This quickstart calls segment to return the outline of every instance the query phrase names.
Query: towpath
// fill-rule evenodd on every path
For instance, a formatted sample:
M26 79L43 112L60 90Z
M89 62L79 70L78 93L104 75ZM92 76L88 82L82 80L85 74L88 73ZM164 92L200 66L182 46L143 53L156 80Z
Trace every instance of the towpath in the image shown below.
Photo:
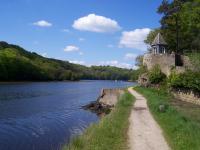
M136 99L135 103L134 105L129 119L130 123L129 132L128 130L129 146L130 150L170 150L170 149L162 134L162 131L159 126L154 119L151 114L147 105L147 102L145 98L141 95L131 88L128 89L128 90Z

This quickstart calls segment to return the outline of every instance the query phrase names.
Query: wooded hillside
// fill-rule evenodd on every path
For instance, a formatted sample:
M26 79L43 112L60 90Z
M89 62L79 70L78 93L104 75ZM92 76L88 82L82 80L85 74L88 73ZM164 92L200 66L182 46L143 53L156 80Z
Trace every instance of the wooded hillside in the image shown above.
M96 66L88 67L81 65L69 63L68 61L64 61L48 58L43 57L33 52L29 52L22 48L18 46L6 43L7 42L0 42L0 81L34 81L57 80L72 80L87 79L110 80L129 80L133 78L136 79L135 75L134 70L120 68L108 66Z

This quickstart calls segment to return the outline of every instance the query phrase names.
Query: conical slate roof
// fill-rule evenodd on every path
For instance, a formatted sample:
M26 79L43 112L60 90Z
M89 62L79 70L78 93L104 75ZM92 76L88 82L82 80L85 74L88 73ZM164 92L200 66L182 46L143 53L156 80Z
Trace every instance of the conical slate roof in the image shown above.
M164 39L160 33L159 32L152 43L152 45L167 45L167 44Z

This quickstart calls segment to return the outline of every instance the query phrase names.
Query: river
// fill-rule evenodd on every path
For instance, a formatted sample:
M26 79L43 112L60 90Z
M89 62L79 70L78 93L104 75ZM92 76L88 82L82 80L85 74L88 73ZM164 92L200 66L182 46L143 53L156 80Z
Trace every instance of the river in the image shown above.
M98 116L88 111L81 109L82 106L92 101L96 100L102 88L119 88L133 85L136 83L130 82L99 81L80 81L78 82L36 82L14 83L1 83L0 86L0 150L60 150L63 144L69 142L70 138L81 133L90 124L98 121Z

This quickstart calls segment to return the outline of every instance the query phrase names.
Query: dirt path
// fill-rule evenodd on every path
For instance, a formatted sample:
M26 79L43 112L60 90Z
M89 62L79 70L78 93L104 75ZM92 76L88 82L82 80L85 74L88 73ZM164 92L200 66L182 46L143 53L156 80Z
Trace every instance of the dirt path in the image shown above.
M128 91L136 97L136 101L135 103L129 119L130 123L129 131L128 132L129 140L129 144L130 150L170 150L170 149L164 138L162 134L162 132L159 126L154 119L149 111L146 101L146 99L141 95L131 88L129 88Z

